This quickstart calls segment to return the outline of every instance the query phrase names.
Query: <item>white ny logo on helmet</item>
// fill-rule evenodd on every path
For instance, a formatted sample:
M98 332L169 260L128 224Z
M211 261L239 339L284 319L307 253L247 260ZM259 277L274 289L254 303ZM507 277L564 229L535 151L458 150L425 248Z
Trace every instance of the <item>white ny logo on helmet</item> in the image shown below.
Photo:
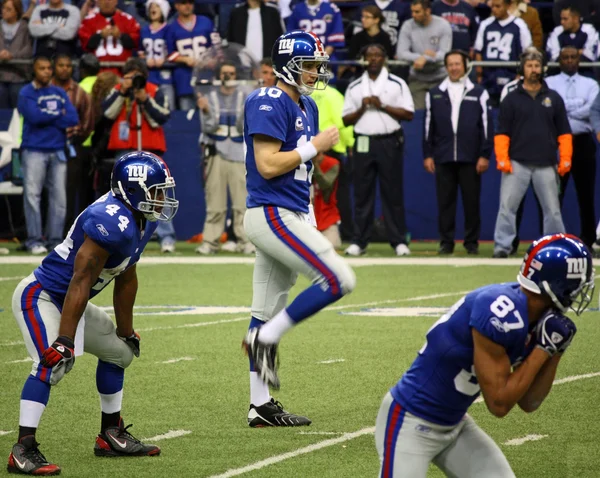
M283 54L289 54L293 53L294 43L295 45L295 39L283 39L279 41L279 48L278 53Z
M566 258L567 264L568 264L567 279L580 279L582 276L585 277L587 273L587 261L583 258Z
M148 165L127 165L128 173L128 181L132 182L145 183L147 179L148 169Z

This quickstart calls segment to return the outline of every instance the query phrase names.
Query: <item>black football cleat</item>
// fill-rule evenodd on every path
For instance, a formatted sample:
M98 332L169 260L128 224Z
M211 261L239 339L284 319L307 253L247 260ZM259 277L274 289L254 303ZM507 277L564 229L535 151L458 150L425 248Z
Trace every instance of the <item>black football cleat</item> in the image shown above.
M257 407L250 405L248 416L248 422L249 426L254 428L269 427L288 427L307 426L311 424L311 420L306 417L293 414L285 411L281 403L271 398L269 402Z
M260 342L258 338L260 327L249 329L244 339L242 345L248 355L252 360L256 371L261 379L275 390L280 390L280 382L277 373L278 366L277 353L277 344L265 344Z
M47 461L43 454L39 451L38 447L39 443L36 442L33 435L23 437L18 443L15 443L9 456L7 468L8 473L38 476L54 476L59 475L61 471L60 467Z
M94 448L94 454L97 456L107 457L128 456L155 456L160 454L161 450L158 446L145 444L134 437L127 431L132 425L125 427L121 418L118 427L109 427L97 436Z

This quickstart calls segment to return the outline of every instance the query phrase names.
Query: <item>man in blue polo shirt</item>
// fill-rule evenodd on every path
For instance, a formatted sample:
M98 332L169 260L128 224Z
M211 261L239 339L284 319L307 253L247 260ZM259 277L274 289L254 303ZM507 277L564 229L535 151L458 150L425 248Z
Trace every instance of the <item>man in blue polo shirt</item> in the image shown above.
M62 242L66 208L66 129L77 125L79 121L77 112L63 89L49 84L52 77L52 65L49 59L41 56L34 60L34 80L20 91L18 102L18 111L24 117L22 145L22 166L24 182L24 191L23 196L27 230L26 248L33 254L43 254L47 252L47 246L51 248ZM41 192L46 184L48 191L48 214L45 241L42 236L42 226L40 210Z

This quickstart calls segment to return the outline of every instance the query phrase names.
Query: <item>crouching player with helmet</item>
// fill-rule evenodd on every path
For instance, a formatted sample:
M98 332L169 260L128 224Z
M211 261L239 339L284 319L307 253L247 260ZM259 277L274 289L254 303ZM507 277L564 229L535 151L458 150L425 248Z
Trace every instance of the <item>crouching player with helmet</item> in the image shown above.
M162 158L146 152L133 152L123 156L116 162L112 172L111 191L86 208L76 219L63 242L57 246L29 276L20 282L13 295L12 306L14 316L22 332L27 349L34 362L21 394L18 442L13 446L8 463L8 472L33 475L58 475L61 467L47 461L38 448L35 436L41 417L49 400L51 386L56 384L74 367L75 357L86 351L98 357L96 379L101 405L101 430L96 440L94 451L97 456L138 456L159 455L160 448L142 443L131 435L124 426L120 411L123 393L124 370L140 352L140 337L133 329L133 308L138 287L136 263L157 226L157 221L170 221L177 211L178 203L174 196L175 182ZM106 313L88 301L115 279L113 299L116 327Z
M579 238L566 234L556 234L543 237L532 244L525 256L516 283L495 284L476 289L461 299L428 330L425 343L414 362L398 383L385 396L377 417L375 439L381 462L381 477L408 478L425 478L430 463L434 463L448 476L464 478L511 478L516 476L498 445L481 429L467 413L467 409L481 393L489 411L497 417L504 417L517 403L524 412L533 412L540 406L550 391L560 359L576 333L575 323L563 315L569 308L578 315L591 303L594 287L594 274L590 251Z

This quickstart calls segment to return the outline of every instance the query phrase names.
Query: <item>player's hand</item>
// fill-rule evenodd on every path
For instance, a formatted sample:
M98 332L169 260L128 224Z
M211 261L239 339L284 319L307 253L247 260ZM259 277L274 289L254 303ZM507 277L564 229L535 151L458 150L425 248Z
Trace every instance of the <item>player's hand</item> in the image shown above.
M557 169L558 173L561 177L568 173L571 169L572 164L571 160L567 160L561 159L558 165Z
M311 139L311 141L319 153L325 152L329 150L336 144L339 142L339 131L336 126L331 126L317 135Z
M480 157L477 162L476 165L476 171L479 175L480 174L484 173L489 167L489 159L482 157Z
M140 356L140 342L141 338L137 332L133 331L131 335L127 337L123 337L118 335L119 339L125 342L132 350L135 356L138 357Z
M373 97L366 97L362 99L362 107L364 108L368 108L371 104L371 98ZM599 134L600 136L600 133Z
M371 96L371 104L374 108L379 109L383 108L382 107L382 104L380 99L376 96Z
M435 172L435 165L434 161L432 157L429 157L424 159L424 169L429 173L434 174Z
M558 353L563 353L570 344L577 330L575 325L570 319L555 311L551 311L541 318L535 327L533 332L535 337L536 347L545 351L551 357Z
M48 368L63 365L65 366L65 373L68 373L73 367L75 358L74 355L74 343L72 339L66 336L59 336L43 353L40 362L41 365Z
M512 174L513 171L512 166L510 159L506 158L507 159L500 160L496 157L497 165L497 169L502 172L508 174Z

